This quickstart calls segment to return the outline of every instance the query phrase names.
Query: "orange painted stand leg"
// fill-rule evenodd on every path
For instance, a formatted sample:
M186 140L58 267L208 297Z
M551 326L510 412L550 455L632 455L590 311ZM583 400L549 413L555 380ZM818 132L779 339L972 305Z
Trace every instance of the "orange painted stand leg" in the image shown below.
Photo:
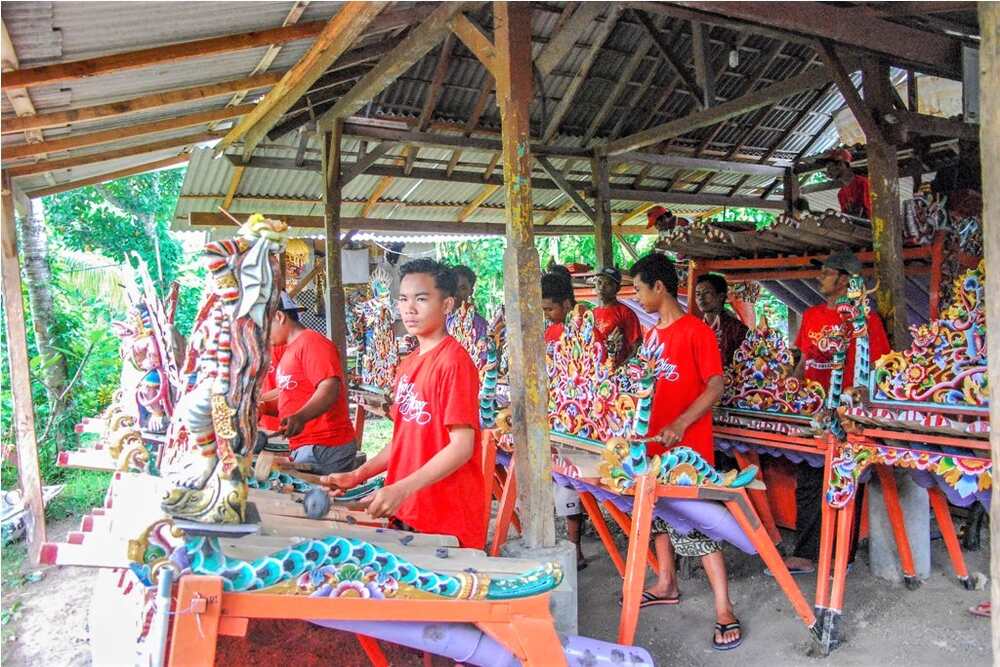
M930 503L947 549L956 576L964 583L968 581L969 575L949 509L948 502L943 492L935 488L929 490Z
M221 577L195 576L189 575L181 577L178 586L177 600L167 663L169 667L214 667L219 624L222 607L222 597L223 585Z
M738 489L739 493L746 501L745 505L735 500L726 500L725 505L755 547L759 555L804 623L810 628L815 624L816 618L812 608L795 582L765 527L758 517L748 516L743 508L753 511L746 489Z
M482 466L483 474L485 492L484 502L485 508L484 517L485 529L488 531L489 520L491 512L493 499L493 487L489 482L495 478L496 464L496 444L492 431L487 431L483 439L482 450L483 448L483 457Z
M632 527L632 519L628 515L615 505L609 499L602 503L625 534L630 534ZM653 550L650 546L647 550L647 562L655 575L658 571L658 560Z
M602 543L613 562L620 575L624 577L625 571L624 562L605 521L598 505L591 493L581 492L580 495L581 502L587 514L597 531Z
M749 498L770 539L775 544L781 543L781 536L772 513L766 489L756 489L749 492ZM758 479L762 479L759 455L753 451L742 453L734 449L733 453L740 468L745 468L752 464L758 468Z
M638 483L635 491L628 551L623 586L622 609L617 640L619 644L632 646L638 621L639 605L644 585L645 566L643 554L648 551L653 511L655 501L656 479L652 472L638 478Z
M886 510L892 529L905 580L909 586L917 578L911 550L906 532L904 516L899 500L898 491L892 469L879 465L876 469L885 499ZM852 536L848 535L846 539L850 540Z
M516 486L515 463L512 461L508 469L508 474L499 505L493 541L489 552L491 556L497 556L500 549L506 540L515 506L517 493Z
M355 636L365 653L368 657L373 667L389 667L390 663L384 653L381 649L378 641L371 637L357 633Z
M821 525L819 558L817 566L817 584L815 606L818 610L824 610L829 607L830 581L835 535L835 530L841 510L833 508L827 501L827 494L831 475L832 451L828 450L825 455L823 496L821 500Z
M831 591L831 599L830 608L838 614L842 612L845 594L848 563L855 511L854 510L856 500L852 498L844 508L840 510L837 519L837 529L833 579Z
M510 617L508 621L477 621L476 625L494 639L502 644L527 667L547 667L567 664L561 641L555 629L549 608L549 596L545 595L511 601Z

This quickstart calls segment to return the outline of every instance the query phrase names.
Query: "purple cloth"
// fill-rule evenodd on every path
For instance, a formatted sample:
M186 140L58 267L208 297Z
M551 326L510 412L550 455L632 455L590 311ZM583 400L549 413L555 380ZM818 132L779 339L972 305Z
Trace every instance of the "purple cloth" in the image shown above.
M743 453L750 451L775 457L784 457L796 464L804 462L813 467L821 469L824 465L824 458L822 454L814 454L785 449L780 447L769 447L754 443L748 443L737 440L715 437L715 445L718 450L728 454L734 450Z

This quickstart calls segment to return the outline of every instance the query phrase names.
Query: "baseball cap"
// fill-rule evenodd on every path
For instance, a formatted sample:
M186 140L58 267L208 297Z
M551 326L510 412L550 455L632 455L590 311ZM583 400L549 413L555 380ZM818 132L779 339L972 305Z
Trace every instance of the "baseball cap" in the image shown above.
M299 312L306 309L298 304L285 292L283 290L280 294L280 300L278 310L285 312Z
M852 275L860 274L863 267L862 262L857 258L853 252L845 249L832 253L822 262L815 259L811 260L813 265L837 270Z
M620 285L622 281L622 274L618 269L611 267L604 267L595 273L595 278L602 275L608 277L616 283Z
M849 165L853 159L851 152L845 148L834 148L829 151L821 158L821 162L827 163L830 162L845 162Z
M671 211L662 206L655 206L647 211L647 228L653 227L659 218L664 215L671 216Z

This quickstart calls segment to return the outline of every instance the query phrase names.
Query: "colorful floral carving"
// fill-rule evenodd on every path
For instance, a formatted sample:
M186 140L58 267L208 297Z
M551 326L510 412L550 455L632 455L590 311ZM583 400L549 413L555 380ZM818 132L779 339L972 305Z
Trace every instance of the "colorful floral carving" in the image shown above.
M356 371L359 375L361 385L376 388L385 393L391 392L395 371L400 359L400 353L393 328L394 316L389 287L391 278L383 271L377 271L372 274L370 282L373 297L354 307L355 338L363 343L359 344Z
M499 358L494 340L489 335L485 320L479 315L471 301L463 304L448 319L448 333L457 340L470 355L476 365L480 375L480 393L479 397L481 423L484 428L492 428L496 421L496 394L498 379Z
M599 468L602 484L619 493L624 493L636 485L638 477L653 472L659 483L681 486L697 486L710 485L736 488L749 485L757 475L757 466L749 466L741 471L733 470L721 474L696 452L688 447L674 447L660 456L647 457L645 442L638 441L629 442L617 437L608 443Z

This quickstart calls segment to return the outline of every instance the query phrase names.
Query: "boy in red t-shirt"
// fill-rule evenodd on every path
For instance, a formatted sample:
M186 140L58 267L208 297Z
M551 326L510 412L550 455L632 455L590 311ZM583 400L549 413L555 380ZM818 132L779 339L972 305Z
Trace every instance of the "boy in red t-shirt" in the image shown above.
M292 461L312 465L315 473L326 474L348 470L353 467L357 451L354 429L348 413L347 390L343 367L337 347L321 334L305 327L298 321L298 312L302 310L287 294L282 293L280 303L271 323L270 342L272 347L285 346L281 356L275 367L280 432L288 438Z
M630 358L642 337L641 327L637 316L630 308L618 300L617 295L620 289L622 279L621 272L612 267L605 267L598 272L594 279L595 287L602 304L593 310L596 327L608 341L609 350L614 356L615 366L619 366ZM613 340L617 349L611 350ZM620 332L616 337L615 331Z
M871 198L869 181L867 177L855 173L851 168L852 155L848 149L838 148L828 152L821 161L824 165L824 171L827 178L841 186L838 192L838 201L842 212L849 215L871 219Z
M638 301L646 313L659 314L659 322L647 334L647 344L658 344L663 365L653 389L653 404L648 433L652 437L647 449L650 456L675 446L689 446L712 464L714 447L711 409L721 396L724 386L720 354L714 333L703 321L684 312L677 300L678 277L672 261L663 254L653 253L642 258L631 268ZM675 552L683 556L700 556L714 596L716 622L712 645L716 650L730 650L741 644L743 635L729 595L726 570L720 544L695 530L684 536L660 518L655 518L652 529L659 568L656 583L643 593L641 607L679 604L680 596L676 575Z
M455 535L463 547L483 549L486 541L485 486L481 464L481 439L479 405L479 373L473 361L462 345L446 333L446 319L455 302L456 279L452 270L434 260L424 259L410 262L402 267L398 301L399 314L408 333L416 337L420 347L401 361L397 370L391 413L394 425L391 444L354 472L325 476L321 482L331 487L333 496L387 470L386 485L374 494L367 508L372 517L391 517L404 527L421 532Z

